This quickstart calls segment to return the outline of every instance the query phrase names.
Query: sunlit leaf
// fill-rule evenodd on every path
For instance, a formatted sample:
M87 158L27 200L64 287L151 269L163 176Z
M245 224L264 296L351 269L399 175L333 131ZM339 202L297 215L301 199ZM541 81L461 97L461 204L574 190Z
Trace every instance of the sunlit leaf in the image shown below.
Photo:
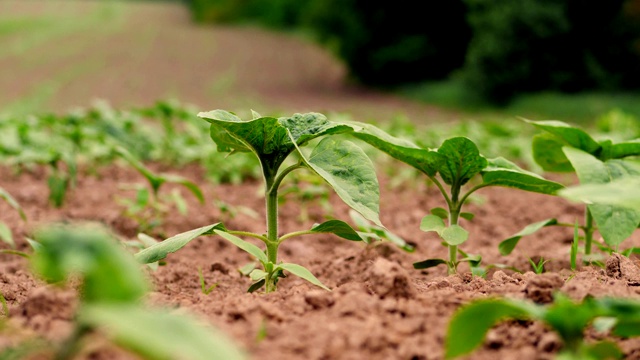
M283 263L278 265L278 268L288 271L293 274L306 280L313 284L326 290L331 291L331 290L323 284L307 269L299 265L290 263Z
M163 259L170 253L172 253L180 249L199 236L213 234L214 230L225 230L224 226L220 223L216 223L175 235L163 241L149 247L135 254L135 258L142 263L152 263Z

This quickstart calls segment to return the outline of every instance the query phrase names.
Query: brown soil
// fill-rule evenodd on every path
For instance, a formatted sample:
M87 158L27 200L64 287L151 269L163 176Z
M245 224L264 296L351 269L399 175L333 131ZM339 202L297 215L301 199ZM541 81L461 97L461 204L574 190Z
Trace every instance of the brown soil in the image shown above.
M459 276L447 276L442 268L425 271L412 270L412 262L431 257L445 257L446 251L435 238L418 230L420 219L432 207L441 205L435 190L422 185L391 189L382 178L381 218L388 228L417 245L416 253L407 253L386 242L368 246L327 235L310 236L292 239L281 247L281 260L295 262L307 267L333 291L327 292L294 277L283 279L276 294L246 293L249 280L240 276L237 269L251 261L248 255L218 237L200 238L166 259L168 264L149 274L155 286L147 301L196 313L231 336L255 358L294 359L442 359L444 335L449 318L460 305L472 299L505 296L545 303L559 290L578 300L590 295L640 298L640 271L634 261L618 257L609 258L606 268L582 267L576 272L569 271L568 254L572 235L570 229L546 229L522 242L512 255L502 258L497 251L498 242L531 222L554 216L570 223L581 214L580 207L553 197L502 189L485 189L481 191L485 204L468 206L476 215L475 220L464 224L471 232L471 239L463 247L467 252L483 254L485 265L498 262L525 270L529 269L528 257L551 259L542 275L504 270L491 271L486 279L472 276L463 267ZM124 183L143 183L140 175L127 169L112 166L99 170L96 176L82 176L63 208L55 209L48 205L44 170L38 169L14 175L8 168L0 168L0 186L12 193L25 209L30 222L25 224L4 204L0 203L1 220L11 224L21 249L29 249L22 239L41 223L60 220L91 220L106 224L123 236L131 238L136 235L136 224L122 216L122 208L113 199L132 195L119 186ZM3 254L0 258L0 288L10 307L9 330L0 334L0 348L35 334L54 340L63 339L69 332L76 297L74 289L55 289L34 278L28 270L26 260ZM201 184L209 202L205 207L189 197L190 215L167 217L160 231L169 235L220 221L223 217L210 201L218 198L231 204L247 206L264 215L259 182L250 182L237 186L207 184L198 168L188 167L177 171ZM560 346L557 337L537 322L509 322L492 329L483 347L469 359L550 359ZM286 202L281 209L281 232L304 229L324 219L319 203L308 204L310 221L299 221L300 208L295 202ZM79 359L134 359L98 338L91 341ZM264 232L263 221L241 214L232 219L224 219L228 228ZM640 340L618 341L628 358L640 358ZM207 283L219 286L206 296L199 290L198 269L202 269ZM336 218L348 219L347 208L335 197L331 198ZM637 237L628 241L625 246L640 245ZM264 329L267 337L259 338L258 334Z

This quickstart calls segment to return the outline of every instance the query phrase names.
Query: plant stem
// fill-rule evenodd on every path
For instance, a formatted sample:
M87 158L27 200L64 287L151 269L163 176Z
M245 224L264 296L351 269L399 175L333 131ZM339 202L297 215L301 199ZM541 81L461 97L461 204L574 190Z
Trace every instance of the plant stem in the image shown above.
M449 253L449 261L448 274L451 275L456 274L457 270L458 246L456 245L448 245ZM449 226L458 225L459 216L460 212L460 203L457 202L457 195L454 204L453 202L453 207L449 209Z
M267 180L266 205L267 227L267 231L266 252L269 262L273 264L277 264L277 252L279 244L278 239L278 203L277 192L279 183L282 178L281 176L278 180L272 181ZM275 291L277 278L274 278L275 273L273 271L269 271L265 279L265 290L267 293Z
M584 229L585 239L585 255L590 255L591 253L593 234L594 230L593 225L593 218L588 208L589 207L585 207L585 225Z

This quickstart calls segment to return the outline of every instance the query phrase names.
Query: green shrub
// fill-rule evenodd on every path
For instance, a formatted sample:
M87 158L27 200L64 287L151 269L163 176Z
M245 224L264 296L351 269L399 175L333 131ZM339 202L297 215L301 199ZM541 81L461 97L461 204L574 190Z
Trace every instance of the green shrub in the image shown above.
M637 24L640 13L631 7L631 1L527 0L520 1L498 0L491 1L465 0L468 7L468 21L474 35L469 45L463 73L469 87L475 89L488 99L498 102L506 102L517 93L544 90L556 90L568 92L590 89L638 89L640 85L640 49L637 45L640 38L640 28Z

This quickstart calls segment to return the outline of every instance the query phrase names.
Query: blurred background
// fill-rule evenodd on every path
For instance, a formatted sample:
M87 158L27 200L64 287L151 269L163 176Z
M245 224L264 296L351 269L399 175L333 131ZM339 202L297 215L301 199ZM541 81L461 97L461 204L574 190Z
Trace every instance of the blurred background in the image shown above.
M613 109L640 118L640 0L451 0L440 2L337 0L202 0L162 1L74 1L0 0L0 114L20 115L43 111L66 111L102 98L115 106L143 106L168 97L208 110L220 107L227 110L254 109L262 113L299 111L348 112L358 119L382 121L395 116L405 116L415 123L465 119L514 119L519 116L540 120L551 119L586 123Z

